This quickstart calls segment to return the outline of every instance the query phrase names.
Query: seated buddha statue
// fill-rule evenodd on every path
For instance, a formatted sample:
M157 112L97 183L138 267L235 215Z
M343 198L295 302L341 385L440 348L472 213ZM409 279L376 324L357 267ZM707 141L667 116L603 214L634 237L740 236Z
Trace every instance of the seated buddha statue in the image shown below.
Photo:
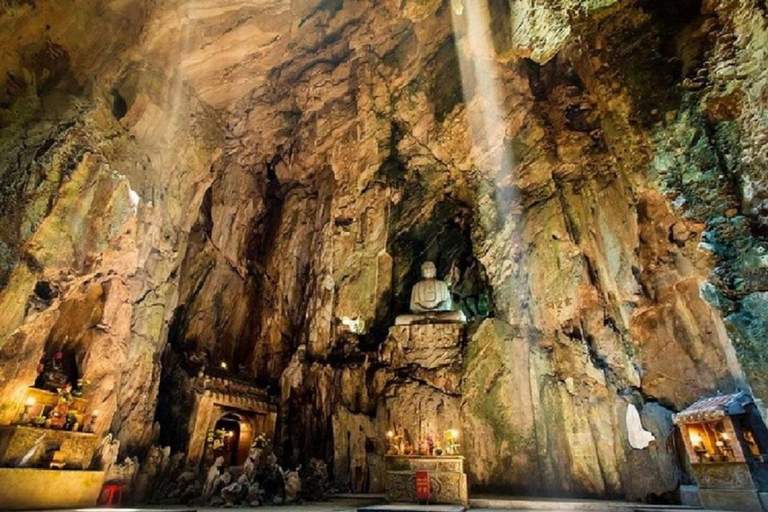
M443 281L436 279L436 268L433 262L429 261L423 264L421 268L422 278L412 289L410 304L411 314L401 315L396 318L396 325L407 325L425 323L465 323L466 319L462 311L454 310L451 294L447 284Z

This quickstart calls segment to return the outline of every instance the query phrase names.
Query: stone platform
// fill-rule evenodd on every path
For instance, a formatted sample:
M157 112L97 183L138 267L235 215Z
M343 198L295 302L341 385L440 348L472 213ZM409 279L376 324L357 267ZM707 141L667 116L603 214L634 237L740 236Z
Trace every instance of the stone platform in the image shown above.
M0 510L34 510L95 507L104 479L104 471L53 470L26 468L0 468Z
M16 466L21 459L39 442L43 445L38 452L45 453L54 450L59 452L68 469L84 469L90 466L97 442L95 435L91 433L77 432L32 427L27 425L11 425L7 426L0 426L0 466ZM32 461L38 463L42 461Z
M428 471L430 479L431 495L430 501L439 504L454 504L466 505L468 500L468 492L467 477L463 470L464 456L386 456L385 461L386 475L385 479L386 499L392 503L415 502L415 475L417 471Z

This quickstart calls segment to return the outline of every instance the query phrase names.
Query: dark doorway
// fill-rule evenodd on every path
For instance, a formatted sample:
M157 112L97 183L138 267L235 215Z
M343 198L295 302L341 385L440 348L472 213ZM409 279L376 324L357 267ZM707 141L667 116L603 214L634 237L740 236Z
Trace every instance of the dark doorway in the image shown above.
M224 457L225 465L238 466L238 449L240 442L240 422L238 417L233 414L227 414L217 421L214 431L218 442L214 446L214 459L220 456Z

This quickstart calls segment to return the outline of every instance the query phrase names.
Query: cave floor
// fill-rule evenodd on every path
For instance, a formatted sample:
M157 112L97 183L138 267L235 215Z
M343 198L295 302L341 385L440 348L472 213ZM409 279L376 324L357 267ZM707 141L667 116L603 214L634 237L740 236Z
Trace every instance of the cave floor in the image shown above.
M653 505L616 501L566 499L496 496L481 496L470 498L470 509L474 512L524 511L531 512L679 512L702 510L690 507L669 505ZM361 507L383 503L380 498L339 499L318 503L308 503L284 506L240 507L230 508L167 506L147 506L119 509L123 512L135 511L148 512L152 511L165 512L211 512L227 510L235 510L247 512L356 512ZM104 512L111 509L90 509L59 510L56 512ZM418 510L420 506L412 506L410 510Z

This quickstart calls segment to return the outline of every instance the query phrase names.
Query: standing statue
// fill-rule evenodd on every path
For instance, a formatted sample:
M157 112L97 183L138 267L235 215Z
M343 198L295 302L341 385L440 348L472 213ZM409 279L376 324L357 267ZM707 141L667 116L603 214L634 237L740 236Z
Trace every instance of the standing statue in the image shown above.
M214 463L210 468L206 477L205 484L203 491L203 496L205 499L209 499L213 493L214 488L222 469L224 462L224 456L220 456L216 458Z
M465 323L466 319L462 311L455 311L450 290L446 282L436 279L436 268L434 262L428 261L421 266L422 279L412 289L410 304L411 314L397 316L396 325L407 325L423 323Z
M134 494L134 499L136 503L145 503L149 498L164 459L164 452L159 446L152 446L149 450L147 456L141 469L136 478L136 482Z
M120 441L113 439L113 435L109 432L102 440L97 449L91 465L92 469L96 469L104 471L106 480L114 479L116 476L113 469L117 462L120 445Z
M302 488L302 482L300 476L301 465L295 471L282 471L283 478L285 483L284 504L291 504L296 503L300 500Z

